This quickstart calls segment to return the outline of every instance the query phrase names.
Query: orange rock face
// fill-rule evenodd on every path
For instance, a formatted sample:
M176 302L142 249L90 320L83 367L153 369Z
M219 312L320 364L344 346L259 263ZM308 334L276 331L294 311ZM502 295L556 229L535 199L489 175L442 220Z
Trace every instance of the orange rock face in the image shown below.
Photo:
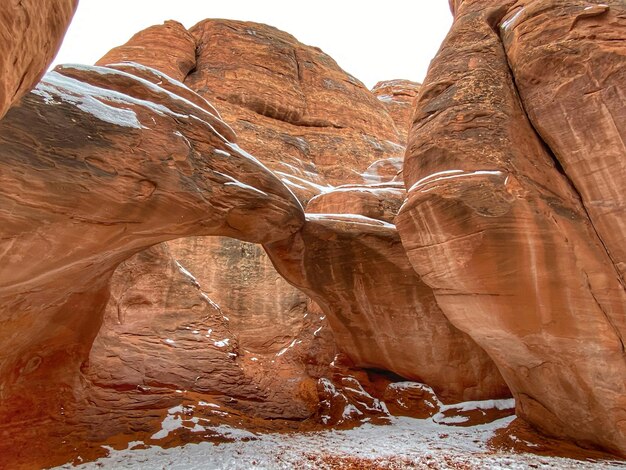
M181 24L171 22L150 28L137 34L125 45L113 50L99 61L99 65L109 65L122 61L130 61L156 68L180 81L216 105L224 118L237 133L240 145L274 171L303 203L333 185L363 182L369 178L361 175L377 160L401 157L404 151L402 138L384 105L359 81L342 70L334 60L317 48L301 44L292 36L275 28L261 24L226 20L204 20L187 32ZM196 60L190 68L191 57Z
M286 237L303 223L302 209L297 200L274 175L234 144L235 134L214 114L149 82L113 69L86 67L58 67L5 116L0 125L0 148L2 159L0 206L3 214L0 280L0 327L2 399L0 409L5 431L17 420L55 418L64 415L64 409L81 388L80 369L85 364L109 299L109 278L120 262L152 244L185 235L228 235L255 242L266 242ZM27 325L28 334L16 334Z
M623 95L626 78L626 45L623 32L626 27L624 3L617 1L594 4L583 1L566 2L545 1L531 2L511 12L502 29L503 40L520 95L533 126L558 160L571 183L579 194L585 209L620 276L622 285L626 285L626 246L623 241L626 230L626 120L626 101Z
M240 345L251 352L258 353L277 353L284 348L288 347L306 322L308 297L286 282L274 268L261 246L225 237L193 237L174 240L167 244L172 255L186 270L192 274L208 297L215 303L229 320L229 325L237 334Z
M304 228L288 239L265 245L280 274L314 299L326 314L339 348L347 354L357 366L390 370L403 377L429 384L444 401L450 402L508 396L508 390L495 366L487 356L470 338L453 327L441 313L431 289L420 280L411 267L394 226L390 224L354 214L308 214Z
M471 336L494 359L517 400L517 414L544 431L626 455L626 363L623 341L626 323L626 296L610 240L625 238L617 223L608 237L595 220L610 220L609 207L614 207L619 218L620 198L607 196L624 182L620 178L624 152L610 143L616 136L609 111L597 101L612 90L610 80L595 97L573 98L573 87L587 75L575 66L540 51L543 46L550 54L601 55L610 78L611 62L623 64L618 52L600 38L618 19L613 13L596 13L605 7L567 8L563 2L529 1L524 10L508 9L514 2L499 3L497 9L487 8L483 2L464 1L458 8L454 25L432 65L418 100L403 173L409 196L396 221L414 269L433 290L439 306L454 325ZM584 139L577 120L597 104L609 121L586 119L585 134L601 136L609 149L583 164L580 160L597 141ZM593 164L616 176L596 185L596 175L585 181L596 189L586 194L577 182L593 172ZM598 37L584 37L573 29L565 46L562 34L578 22L597 24ZM606 204L592 204L604 191ZM619 17L624 5L610 4ZM520 86L523 108L513 79ZM615 153L621 154L621 163L616 164ZM548 63L560 70L547 71Z
M312 70L296 84L307 99L301 120L285 115L278 121L247 101L253 81L237 92L237 81L226 82L206 71L193 77L204 85L197 90L220 104L249 142L255 142L267 164L276 167L278 178L235 144L241 141L209 102L182 83L194 67L196 40L177 23L147 29L100 60L108 67L61 67L51 74L9 114L0 129L0 150L5 158L3 209L12 216L3 233L5 261L2 270L2 378L3 464L14 466L22 462L61 463L69 456L100 456L100 444L124 443L132 438L165 446L211 438L206 429L221 423L257 429L290 429L320 426L345 426L366 418L387 416L386 408L359 384L359 373L334 364L338 349L326 315L307 296L282 280L261 248L238 240L266 243L287 238L303 223L302 207L285 184L296 190L303 201L331 187L344 173L353 182L392 180L398 170L399 146L394 123L376 98L320 51L297 43L291 36L261 25L249 25L272 36L277 45L295 50ZM404 196L397 182L345 188L354 199L335 210L361 212L391 220ZM50 439L35 451L30 448L34 430L22 429L19 440L6 438L24 418L47 424L36 428ZM495 369L483 353L487 378L470 376L467 396L488 396ZM339 110L356 100L364 117L339 115ZM154 243L193 235L223 235L235 238L184 238L141 251ZM301 158L272 152L295 144ZM32 336L12 334L36 318ZM206 92L213 80L224 86L217 97ZM161 430L162 422L182 422L174 433ZM243 30L228 39L232 51L238 49ZM320 78L327 75L352 85L332 86ZM280 76L266 86L281 89ZM461 384L454 384L452 394L463 395ZM36 141L47 144L36 150L28 143ZM220 28L220 22L208 22L206 28Z
M404 185L400 183L382 183L374 185L346 185L321 194L311 199L306 206L307 213L336 214L359 214L367 217L392 223L405 197Z
M76 8L79 0L8 0L3 3L0 13L0 47L2 51L0 58L0 119L4 116L10 106L15 103L38 82L58 51L63 37Z
M203 289L203 285L181 264L186 260L177 259L165 243L140 253L126 262L116 271L111 283L111 296L107 305L103 325L90 353L89 366L83 367L83 372L96 390L89 391L89 395L99 397L108 390L114 402L127 401L132 393L141 392L141 400L135 398L137 405L159 407L155 401L166 402L172 407L180 398L180 393L199 396L256 418L306 419L317 413L316 381L304 372L307 352L316 348L312 343L321 343L333 338L326 335L313 335L313 331L324 325L319 320L312 322L300 315L297 324L282 331L281 342L275 346L257 345L249 339L251 329L260 322L251 317L246 324L237 321ZM253 340L269 342L279 334L260 330ZM326 359L329 363L334 355L334 345L330 342ZM263 371L270 366L275 374L267 376ZM247 312L233 311L243 317ZM119 393L127 389L130 394Z
M414 108L414 103L420 91L421 84L407 80L391 80L378 82L371 91L385 106L393 119L400 135L405 143L406 141L411 122L412 113Z

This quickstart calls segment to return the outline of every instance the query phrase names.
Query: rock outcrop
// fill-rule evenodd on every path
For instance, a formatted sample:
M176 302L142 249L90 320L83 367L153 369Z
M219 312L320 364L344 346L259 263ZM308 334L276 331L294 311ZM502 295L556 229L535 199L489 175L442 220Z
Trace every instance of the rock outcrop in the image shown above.
M400 158L404 151L402 139L392 119L381 102L359 81L341 69L334 60L317 48L301 44L293 36L270 26L248 22L224 20L204 20L188 31L179 23L171 22L149 28L135 35L128 43L113 50L98 61L98 65L110 65L125 61L136 62L169 73L218 107L223 117L237 133L240 145L274 171L304 203L330 186L367 181L362 175L373 162L381 159Z
M515 2L482 2L466 0L455 4L455 23L433 63L418 98L403 172L409 196L396 221L413 267L433 290L439 307L454 325L471 336L495 361L516 398L517 414L545 432L626 455L626 357L624 351L626 300L616 240L624 240L621 222L613 224L611 234L605 229L613 218L620 218L624 162L623 144L619 138L620 99L603 106L616 89L623 66L623 47L610 41L619 30L613 27L624 18L624 5L617 2L600 5L540 0L524 2L524 9L513 7ZM601 59L604 68L599 70L579 58ZM604 147L602 153L592 152L596 144ZM597 73L608 81L598 83Z
M5 434L17 423L35 419L61 419L82 388L80 370L87 361L92 343L99 330L109 297L109 279L119 263L155 243L182 236L199 235L224 235L259 243L284 238L303 224L302 207L280 180L235 144L235 133L208 106L202 107L134 75L103 67L58 67L0 121L1 182L0 209L2 215L0 284L0 381L3 442L10 443Z
M350 185L342 186L316 196L309 201L306 207L306 213L337 214L355 214L364 216L369 218L388 222L392 224L405 198L404 185L398 181L378 184L362 185Z
M391 80L378 82L372 89L372 93L383 103L390 114L404 143L406 143L410 126L415 101L419 93L421 87L420 83L404 80Z
M196 42L194 38L179 22L169 20L162 25L155 25L137 33L124 45L114 48L97 61L96 65L102 66L125 62L134 62L159 71L171 78L180 82L184 81L187 76L196 66Z
M0 47L2 51L0 58L0 120L6 114L7 110L25 94L32 89L41 78L59 49L66 30L77 6L78 0L6 0L3 4L0 13Z
M359 367L389 370L403 377L430 385L445 402L455 402L508 396L508 390L491 359L467 336L452 326L440 311L431 289L415 274L401 244L397 231L391 224L355 214L307 214L307 221L303 228L288 239L264 245L279 272L290 282L309 295L321 308L327 316L338 345Z

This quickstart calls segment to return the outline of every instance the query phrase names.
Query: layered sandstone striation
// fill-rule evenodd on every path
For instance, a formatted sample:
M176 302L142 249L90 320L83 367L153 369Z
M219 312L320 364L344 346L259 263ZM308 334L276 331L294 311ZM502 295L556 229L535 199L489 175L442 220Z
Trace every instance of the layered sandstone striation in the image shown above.
M243 327L205 291L202 284L174 256L167 244L160 244L136 255L122 264L116 271L111 282L111 295L105 310L104 322L91 350L88 366L82 368L90 386L88 393L91 400L98 400L101 409L111 413L111 404L127 403L127 410L152 409L157 411L184 403L198 407L198 401L215 403L215 418L228 422L242 416L248 418L303 420L315 416L318 410L317 380L307 373L306 366L310 363L312 375L316 364L329 364L336 353L331 335L319 333L327 325L317 316L294 318L293 326L282 331L280 349L252 345L245 333L261 322L252 318ZM110 426L109 431L137 427L137 421L123 423L125 416L119 415L120 422ZM253 340L271 342L279 333L260 330ZM235 310L234 314L247 315ZM102 427L99 432L106 437Z
M421 87L420 83L404 80L397 79L378 82L372 89L372 93L383 103L390 114L403 141L406 142L411 121L415 101L419 93Z
M623 33L626 23L624 3L619 1L592 3L580 0L571 2L529 2L512 11L502 27L502 39L521 99L532 125L557 159L574 188L579 195L586 211L620 276L622 285L626 285L626 247L623 240L626 229L626 152L626 100L624 96L624 84L626 80L626 46Z
M288 34L270 26L248 22L224 20L203 20L188 31L179 23L171 22L149 28L137 34L124 45L114 49L97 62L101 66L130 61L158 69L180 81L216 105L224 118L237 133L240 145L274 171L281 179L303 202L335 185L365 182L362 174L377 160L401 157L404 151L402 136L384 106L362 83L341 69L334 60L318 48L304 45Z
M626 454L626 359L624 351L626 300L616 241L625 239L621 221L611 225L610 233L604 228L614 218L620 218L624 157L619 128L620 100L610 100L623 67L623 48L610 40L619 31L613 27L624 19L623 4L588 5L549 1L528 1L520 8L507 1L492 8L479 1L456 2L456 21L431 67L418 99L404 169L408 198L396 221L413 267L433 290L438 304L453 324L473 338L494 359L517 400L517 414L545 432ZM603 61L601 70L580 60L582 56Z
M39 81L57 53L66 30L77 6L78 0L8 0L3 3L0 13L0 46L2 50L0 57L0 119L4 116L8 109L33 87Z
M377 184L361 185L345 185L323 193L311 199L306 206L306 213L337 214L355 214L365 216L369 218L388 222L392 224L405 198L404 185L398 181Z

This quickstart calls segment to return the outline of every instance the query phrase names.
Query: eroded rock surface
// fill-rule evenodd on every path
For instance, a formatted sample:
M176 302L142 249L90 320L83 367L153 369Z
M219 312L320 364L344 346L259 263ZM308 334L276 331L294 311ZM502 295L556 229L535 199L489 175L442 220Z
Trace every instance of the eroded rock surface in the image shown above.
M2 431L4 438L26 419L40 424L21 433L21 440L7 439L3 458L13 466L26 462L55 463L70 455L91 458L102 454L101 444L122 445L134 439L166 446L223 436L210 430L222 424L254 429L310 429L319 426L350 426L361 420L389 416L385 405L360 385L363 374L336 363L338 348L324 311L278 276L261 248L231 238L203 236L221 235L263 244L288 237L303 223L302 207L284 183L296 190L303 201L341 181L387 181L397 176L400 149L394 123L375 97L320 51L298 43L290 36L263 25L246 25L271 35L272 42L303 55L311 71L294 84L307 99L302 116L272 116L248 100L254 80L238 91L237 81L225 82L211 70L194 75L203 85L197 91L219 103L237 125L251 118L241 129L248 142L255 142L267 164L277 169L278 178L234 142L242 142L210 103L183 83L194 68L196 39L174 21L142 32L104 57L100 67L64 66L52 73L8 115L0 132L6 169L3 211L10 216L5 231L2 301L3 340ZM336 209L362 212L378 207L371 215L392 220L404 193L395 182L365 188L376 200ZM293 159L266 142L315 148ZM29 449L35 430L50 436L45 446ZM353 101L365 119L337 114ZM12 334L36 317L34 336ZM334 87L321 78L328 75L351 84ZM245 29L227 39L236 51ZM214 97L208 85L217 80L224 88ZM261 60L273 51L265 49L267 36L258 47ZM204 237L184 238L140 251L161 241L194 235ZM266 85L279 90L281 79L277 74ZM222 28L221 22L208 22L206 28ZM264 97L270 101L281 98L277 93Z
M415 101L419 93L421 87L420 83L404 80L398 79L378 82L372 89L372 93L383 103L389 112L403 141L406 142L411 121Z
M177 239L167 243L172 256L202 285L204 291L229 320L229 324L237 334L241 345L252 352L267 353L276 353L289 346L303 326L307 312L308 297L285 281L275 269L261 246L225 237L194 237Z
M626 246L623 241L626 230L626 99L624 85L626 81L626 8L621 1L597 2L577 1L565 2L552 0L540 2L526 2L512 11L501 26L501 34L519 93L532 124L557 159L580 197L598 235L619 272L622 284L626 287Z
M112 402L121 402L158 408L158 402L173 406L180 403L182 397L198 397L198 401L210 401L228 409L216 412L225 422L229 412L249 418L303 420L314 416L318 411L317 380L306 373L307 364L328 366L335 354L332 335L319 333L328 326L317 316L306 316L301 310L298 325L283 333L290 340L279 349L250 347L244 332L254 326L247 324L241 327L204 291L203 287L171 253L166 243L140 253L126 262L116 271L111 284L111 296L107 306L103 325L90 354L89 366L82 369L92 387L88 394L100 397L108 392ZM273 335L261 330L255 339L269 341ZM141 401L128 399L136 390L142 393Z
M289 34L269 26L255 23L225 20L203 20L187 32L179 23L172 22L149 28L135 35L128 43L113 50L97 63L107 66L122 61L132 61L169 73L217 106L225 119L237 133L240 146L258 158L278 175L303 202L335 185L364 182L363 174L370 164L381 159L400 158L404 151L402 138L385 106L359 81L341 69L334 60L317 48L302 44ZM191 69L189 64L192 57L196 59Z
M382 183L370 185L346 185L321 194L311 199L306 206L306 213L337 214L356 214L392 223L400 208L405 198L405 192L403 183Z
M266 242L286 237L303 223L302 207L280 180L234 143L235 135L217 116L195 104L135 76L103 67L57 67L0 122L1 177L0 210L2 214L0 286L1 405L3 443L15 422L36 419L60 419L67 403L74 402L82 387L79 370L85 364L109 300L109 278L120 262L152 244L181 236L198 235L225 235L255 242Z
M439 306L454 325L471 336L494 359L517 400L517 414L547 433L576 439L579 443L604 447L622 455L626 454L626 361L624 349L626 298L609 240L604 241L602 227L594 225L601 214L610 217L601 203L595 213L585 207L605 192L607 207L615 207L619 218L619 196L615 201L607 195L623 182L608 177L592 195L577 189L585 168L603 167L601 173L614 169L617 179L621 173L623 154L619 143L576 169L574 164L598 142L593 138L583 144L578 118L595 106L607 119L585 119L586 135L599 135L608 144L617 135L611 113L597 101L614 89L612 73L596 97L583 97L586 80L594 82L593 76L573 71L586 66L584 61L563 62L555 57L567 50L567 57L600 54L605 62L624 63L618 46L614 50L604 36L616 34L610 26L623 17L623 4L605 8L594 4L585 11L564 2L529 1L521 12L510 2L499 2L494 9L480 1L456 2L456 21L431 67L418 99L403 172L409 197L396 221L413 267L433 290ZM539 68L537 43L553 54L540 63L560 68L553 73ZM597 37L582 33L590 22L596 24ZM617 223L611 236L624 240ZM580 21L582 30L565 31ZM523 105L513 81L520 84ZM622 154L616 165L615 152ZM595 175L587 182L594 187ZM580 95L573 99L575 87Z
M412 380L429 384L445 402L450 402L507 396L508 390L494 364L470 338L453 327L440 311L432 291L414 272L406 255L394 226L388 223L353 214L308 214L305 227L288 239L265 245L279 272L290 282L309 295L326 313L339 347L360 367L385 369Z
M107 65L125 62L134 62L159 71L173 79L182 82L196 65L196 42L193 36L185 29L183 25L175 21L167 21L163 24L152 26L135 34L126 44L114 48L97 61L96 65Z
M77 6L78 0L5 0L0 11L0 45L2 52L0 59L0 119L4 116L8 109L33 87L41 78L57 53L67 28Z

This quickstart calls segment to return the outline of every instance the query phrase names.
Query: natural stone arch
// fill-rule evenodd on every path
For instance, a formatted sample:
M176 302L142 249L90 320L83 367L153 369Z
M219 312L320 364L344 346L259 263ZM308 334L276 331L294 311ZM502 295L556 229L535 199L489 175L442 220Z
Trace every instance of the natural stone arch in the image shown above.
M155 75L165 86L159 86L126 72L94 67L61 67L51 73L0 122L1 182L1 206L6 222L2 226L2 256L0 293L2 361L0 372L4 415L26 417L48 412L55 406L38 404L45 387L55 386L71 393L100 324L109 293L108 282L117 265L142 249L166 240L188 235L226 235L260 243L283 238L299 228L303 221L302 206L270 171L235 145L235 136L216 111L198 96L195 103L182 97L193 93L159 73ZM179 95L167 90L180 89Z

